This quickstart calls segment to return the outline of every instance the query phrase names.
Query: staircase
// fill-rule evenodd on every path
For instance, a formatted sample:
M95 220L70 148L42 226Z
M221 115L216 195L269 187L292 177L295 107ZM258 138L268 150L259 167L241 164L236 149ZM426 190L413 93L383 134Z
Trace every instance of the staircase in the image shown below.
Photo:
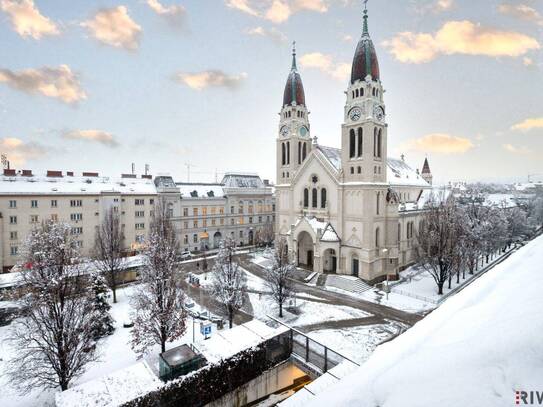
M367 291L376 288L361 280L360 278L352 276L346 276L330 274L327 277L325 285L337 288L351 292L361 294Z

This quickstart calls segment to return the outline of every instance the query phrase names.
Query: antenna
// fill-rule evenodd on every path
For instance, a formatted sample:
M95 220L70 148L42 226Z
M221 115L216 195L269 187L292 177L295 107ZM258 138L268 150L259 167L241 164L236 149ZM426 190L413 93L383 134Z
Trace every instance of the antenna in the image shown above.
M134 174L135 174L135 163L132 163L131 166L131 173Z
M190 182L190 168L195 166L189 163L185 163L185 165L187 168L187 182Z
M148 174L150 168L149 164L145 164L145 175L149 175Z

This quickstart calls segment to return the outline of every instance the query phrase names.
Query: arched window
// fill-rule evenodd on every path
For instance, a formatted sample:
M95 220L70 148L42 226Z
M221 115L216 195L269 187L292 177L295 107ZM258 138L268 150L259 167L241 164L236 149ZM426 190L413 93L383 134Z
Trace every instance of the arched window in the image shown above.
M285 143L283 143L281 144L282 150L282 161L281 159L282 165L284 165L286 164L286 156Z
M357 173L360 174L361 174L361 168L359 165L357 168Z
M305 141L303 144L302 159L302 163L305 159L307 154L306 143Z
M356 92L352 91L352 98L355 98L355 93Z
M312 191L312 206L313 208L317 208L318 202L318 193L316 188L313 188Z
M378 228L376 228L375 233L375 244L376 248L379 248L380 246L380 229Z
M302 156L301 153L302 155L301 149L302 143L300 142L298 142L298 164L301 164L302 160Z
M304 208L308 208L309 202L309 190L308 188L304 188L303 197L303 206Z
M356 97L359 97L359 90L357 89L356 88L355 93Z
M351 129L350 132L350 137L349 152L350 150L349 156L350 158L354 158L356 154L355 150L356 148L356 137L354 129Z
M378 133L377 142L378 140L377 149L377 157L381 158L382 142L382 129L379 129Z
M379 215L380 213L380 192L378 192L376 196L376 214Z
M363 131L361 127L359 128L358 129L358 140L357 156L360 157L362 156L363 148Z
M363 96L364 96L364 90L362 87L360 90L360 95Z
M286 145L286 162L288 166L290 163L290 142L287 142Z
M321 208L326 208L327 204L327 191L324 187L321 191Z

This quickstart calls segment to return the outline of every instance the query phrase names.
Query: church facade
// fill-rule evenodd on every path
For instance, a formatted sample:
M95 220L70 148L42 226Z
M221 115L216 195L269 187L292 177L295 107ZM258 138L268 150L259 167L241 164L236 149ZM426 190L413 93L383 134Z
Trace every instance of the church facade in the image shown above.
M396 276L398 272L414 261L415 232L421 217L424 200L430 196L432 176L426 159L422 174L408 165L404 160L387 157L388 131L385 106L377 56L368 28L368 15L365 9L362 35L358 43L353 60L350 80L347 88L343 123L341 127L341 149L319 145L316 137L312 138L309 117L302 80L296 64L296 55L294 50L292 65L284 91L277 141L276 228L277 237L286 239L291 254L297 265L318 272L335 273L356 276L372 284Z

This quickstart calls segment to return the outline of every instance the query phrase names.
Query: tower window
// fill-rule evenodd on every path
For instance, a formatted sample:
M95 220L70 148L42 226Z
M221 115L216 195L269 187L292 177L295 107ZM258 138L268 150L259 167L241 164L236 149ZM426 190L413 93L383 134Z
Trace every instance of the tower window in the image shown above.
M303 197L303 206L304 208L308 208L309 202L309 190L308 188L304 188Z
M357 156L360 157L362 156L363 148L363 132L362 128L358 128L358 143Z
M355 93L356 97L359 97L359 90L357 89L356 88Z
M355 138L356 138L354 129L351 129L350 131L349 150L349 156L350 158L354 158L356 154L355 150L356 148L356 143Z
M377 139L377 157L381 158L382 142L382 129L379 129Z
M376 196L376 214L379 215L380 213L380 192L378 192Z
M360 90L360 95L363 96L364 96L364 90L362 87Z
M350 167L350 173L353 174L354 174L354 167Z
M322 209L326 208L327 200L327 191L324 187L321 191L321 207Z
M356 92L352 91L352 96L353 100L355 97L355 93Z
M303 143L302 158L302 163L305 160L307 152L306 149L306 142Z
M285 143L283 143L281 144L282 152L282 160L281 158L282 165L285 165L286 163L286 150Z
M287 142L286 145L286 162L288 166L290 163L290 142Z
M376 228L375 233L375 245L377 249L380 245L380 232L379 228Z
M317 208L318 202L318 193L316 188L313 188L312 191L312 206L313 208Z
M360 174L361 174L361 168L359 165L357 168L357 173Z
M298 164L301 164L302 160L302 153L301 149L302 143L300 142L298 142Z

